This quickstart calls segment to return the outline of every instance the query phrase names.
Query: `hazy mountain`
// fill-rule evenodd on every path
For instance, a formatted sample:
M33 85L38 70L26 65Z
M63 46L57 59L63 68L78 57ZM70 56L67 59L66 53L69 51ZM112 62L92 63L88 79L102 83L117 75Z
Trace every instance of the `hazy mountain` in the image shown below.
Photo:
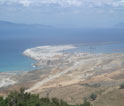
M49 33L49 29L50 30L54 29L54 27L48 25L34 24L23 24L15 23L4 21L0 21L0 34L2 38L6 37L4 38L13 37L23 37L23 36L27 37L33 35L40 35L45 33Z
M34 24L19 24L6 21L0 21L0 29L17 29L30 28L51 28L53 27L48 25Z
M124 41L124 32L123 28L116 27L114 28L72 28L58 28L47 25L33 24L20 24L3 21L0 21L0 40L3 39L21 39L19 38L27 39L25 38L36 40L36 39L41 41L44 42L49 42L56 43L54 42L61 43L74 43L91 42L108 42L115 41L116 42L120 41Z

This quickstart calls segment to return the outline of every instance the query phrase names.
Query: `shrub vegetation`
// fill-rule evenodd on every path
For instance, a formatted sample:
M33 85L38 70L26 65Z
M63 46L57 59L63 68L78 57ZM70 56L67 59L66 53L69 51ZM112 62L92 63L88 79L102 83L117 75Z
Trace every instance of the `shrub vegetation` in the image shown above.
M25 91L24 89L20 89L20 90L19 92L15 91L11 92L6 98L0 97L0 106L91 106L86 104L89 104L89 102L85 101L84 104L80 105L70 105L64 101L63 100L59 100L55 98L50 99L48 98L40 98L39 95L29 93L25 92Z
M120 85L120 89L124 89L124 83Z
M94 93L93 93L90 95L90 99L94 101L95 99L96 101L97 95Z

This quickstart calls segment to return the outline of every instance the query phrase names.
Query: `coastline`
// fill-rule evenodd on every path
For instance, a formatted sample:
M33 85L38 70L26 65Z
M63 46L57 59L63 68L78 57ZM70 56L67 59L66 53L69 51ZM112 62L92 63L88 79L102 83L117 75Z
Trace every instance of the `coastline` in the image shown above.
M98 56L98 57L102 55L104 57L107 55L104 53L98 53L82 52L73 52L75 53L67 52L65 51L71 50L79 48L74 45L58 45L56 46L39 46L34 48L26 49L23 53L23 55L35 60L36 62L35 64L31 64L34 65L31 67L35 67L38 70L41 70L42 73L42 70L50 69L51 70L56 67L62 67L64 70L64 67L71 67L69 66L74 64L72 63L76 63L75 62L80 60L81 58L85 59L86 58L91 58L91 59L97 56ZM0 72L0 76L2 76L1 78L0 87L7 87L9 85L13 85L17 83L18 83L18 79L17 76L20 75L22 78L23 77L26 75L29 76L30 71L24 71L23 73L27 73L23 75L21 76L22 71L13 71L11 72ZM115 53L111 53L110 56L113 56L117 54L120 55L124 54L122 53L123 54ZM34 73L31 74L35 74L35 70ZM20 77L19 81L20 79L22 80ZM21 74L18 74L20 73L21 73ZM38 66L38 69L37 68ZM33 70L32 71L33 73Z
M38 57L38 59L36 62L36 67L40 67L38 68L40 69L27 72L21 72L19 75L17 72L8 74L4 73L0 73L2 74L6 76L8 76L2 79L1 86L5 86L2 88L0 88L0 96L7 96L9 92L13 91L14 90L19 91L20 88L25 88L27 93L28 92L29 92L33 94L39 94L40 97L48 97L52 98L57 97L55 98L63 99L70 103L81 103L83 98L89 95L89 91L90 89L90 93L100 91L105 88L105 92L109 90L109 89L118 88L120 84L124 83L124 66L123 68L124 60L124 53L102 53L80 52L66 52L66 50L62 51L58 51L58 47L60 50L60 46L55 47L54 45L55 49L54 51L51 46L49 47L37 47L32 49L31 47L31 53L36 54L36 57ZM69 98L71 97L76 97L73 99ZM78 93L78 97L77 99L77 95ZM67 49L69 50L73 49L71 48L72 49Z
M65 50L73 49L77 47L73 45L58 45L56 46L39 46L34 48L26 49L23 53L24 55L33 59L37 61L40 61L38 60L42 59L52 58L57 55L62 55Z

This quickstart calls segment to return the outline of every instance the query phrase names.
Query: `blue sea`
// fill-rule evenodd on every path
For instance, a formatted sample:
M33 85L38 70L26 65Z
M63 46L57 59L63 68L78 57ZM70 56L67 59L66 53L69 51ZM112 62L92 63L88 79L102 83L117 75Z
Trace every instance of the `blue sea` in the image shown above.
M124 40L123 33L124 35L124 30L118 32L120 32L119 34L121 35L116 35L119 33L117 32L110 33L109 32L110 36L103 32L102 31L103 35L98 35L101 33L94 33L94 35L92 35L93 33L91 32L90 34L83 32L83 34L79 31L75 32L71 31L68 33L63 33L62 31L55 33L57 34L52 34L46 35L42 33L43 34L36 34L38 35L33 34L33 35L28 34L28 36L25 35L27 34L23 34L23 36L19 35L18 36L16 35L13 36L8 34L6 37L1 35L0 36L0 72L17 71L28 71L36 69L31 66L35 63L35 61L27 57L23 56L22 52L26 49L38 46L47 45L69 44L74 44L80 48L75 49L77 53L78 52L82 52L101 53L109 53L120 52L124 52ZM110 43L111 42L120 42L118 43ZM105 43L108 42L110 42L109 43ZM104 43L101 43L102 42Z
M32 65L35 61L22 55L23 51L27 48L32 46L29 46L31 45L25 44L25 42L18 40L3 40L1 41L0 42L0 72L13 71L23 71L32 70Z
M95 43L89 44L91 43L81 44L75 44L75 45L77 48L69 50L64 51L67 52L77 53L79 52L92 53L96 53L94 54L103 53L108 53L106 54L111 53L124 53L124 43L114 42L113 43L111 42L112 43L106 42L102 43Z

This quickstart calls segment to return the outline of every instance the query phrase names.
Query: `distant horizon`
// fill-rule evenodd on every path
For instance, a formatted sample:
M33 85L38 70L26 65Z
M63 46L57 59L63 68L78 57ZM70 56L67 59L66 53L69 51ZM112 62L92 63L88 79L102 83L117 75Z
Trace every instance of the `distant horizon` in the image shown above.
M72 27L67 27L63 26L65 27L53 26L48 24L36 23L30 23L16 22L4 20L0 20L0 24L1 22L4 23L14 24L23 25L42 25L48 27L61 28L70 28L74 29L72 28L80 29L84 29L82 28L87 29L101 29L106 28L104 29L111 28L124 28L124 23L119 23L112 26L106 27L74 27L76 26ZM2 27L1 26L1 28L2 28Z
M66 27L85 28L83 27L90 28L107 28L112 27L115 25L117 25L124 26L124 12L123 14L124 6L124 0L96 0L92 1L88 0L1 0L0 3L0 11L1 17L0 15L0 20L3 20L15 23L34 24L39 24L61 27Z

